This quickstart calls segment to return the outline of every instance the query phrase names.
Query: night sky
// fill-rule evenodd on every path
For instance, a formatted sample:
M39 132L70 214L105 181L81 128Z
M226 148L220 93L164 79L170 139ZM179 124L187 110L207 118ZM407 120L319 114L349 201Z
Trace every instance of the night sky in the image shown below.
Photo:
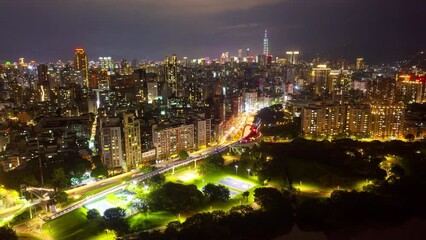
M208 56L219 59L221 52L229 51L231 55L236 55L239 48L250 48L255 55L261 52L264 29L268 29L271 54L275 56L283 56L285 50L300 50L305 58L310 58L316 55L334 58L343 57L351 60L356 57L363 56L367 63L388 62L410 56L421 50L426 50L426 1L422 0L0 0L0 60L16 61L20 57L41 62L72 59L74 47L84 47L91 61L101 56L112 56L114 60L127 59L144 59L161 60L166 55L174 53L191 58Z

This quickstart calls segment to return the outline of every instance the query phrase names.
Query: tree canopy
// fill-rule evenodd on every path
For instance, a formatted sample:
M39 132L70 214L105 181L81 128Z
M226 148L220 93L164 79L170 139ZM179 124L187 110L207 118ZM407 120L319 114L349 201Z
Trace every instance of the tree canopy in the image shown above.
M199 191L195 185L185 185L171 182L167 182L158 189L151 192L148 197L148 203L151 208L155 210L168 210L173 212L188 211L186 210L196 209L202 203L203 199L203 194Z
M230 190L226 187L222 185L217 185L210 183L208 183L202 190L204 194L211 202L220 201L225 202L229 200L230 198Z

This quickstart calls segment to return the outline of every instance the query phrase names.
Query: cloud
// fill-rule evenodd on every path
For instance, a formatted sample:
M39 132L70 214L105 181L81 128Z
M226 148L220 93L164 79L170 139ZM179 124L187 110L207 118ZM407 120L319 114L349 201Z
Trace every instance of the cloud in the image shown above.
M225 26L221 27L221 30L234 30L238 29L253 28L259 26L259 24L257 23L246 23L244 24L240 24Z
M186 15L190 14L194 15L213 14L236 11L244 11L252 9L257 7L266 6L286 1L287 0L217 0L123 0L119 2L122 4L133 5L142 8L147 8L151 10L155 10L161 12L166 12L173 15ZM97 0L103 3L117 4L117 1L113 0Z

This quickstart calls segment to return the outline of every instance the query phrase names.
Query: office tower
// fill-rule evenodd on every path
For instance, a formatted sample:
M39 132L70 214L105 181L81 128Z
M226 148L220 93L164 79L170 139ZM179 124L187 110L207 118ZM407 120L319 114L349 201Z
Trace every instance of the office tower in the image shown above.
M287 51L286 53L287 57L287 61L289 64L293 64L294 65L298 63L298 59L299 51Z
M246 57L248 58L250 55L250 48L247 48L246 51Z
M141 152L142 154L141 138L140 121L136 119L133 113L128 114L124 113L123 116L123 127L125 147L125 158L127 171L139 166L142 162L142 157Z
M100 153L102 161L108 169L115 169L119 168L120 170L124 169L123 155L122 144L122 139L120 122L120 118L110 118L106 117L104 118L100 118L100 123L99 127L100 133Z
M357 58L356 61L356 70L363 70L364 68L364 62L363 60L365 59L361 58Z
M269 45L268 41L267 30L265 30L265 32L263 42L263 55L264 55L268 56L269 54Z
M240 49L238 51L238 60L240 64L243 60L243 56L242 53L243 55L242 51L244 50Z
M330 76L329 77L331 69L324 65L319 65L315 68L313 68L312 73L312 81L315 85L315 94L321 96L332 93L333 89L333 85Z
M84 50L85 49L78 48L76 49L75 50L74 61L74 65L75 69L81 73L83 77L84 85L84 86L88 87L88 82L89 84L88 77L88 58Z

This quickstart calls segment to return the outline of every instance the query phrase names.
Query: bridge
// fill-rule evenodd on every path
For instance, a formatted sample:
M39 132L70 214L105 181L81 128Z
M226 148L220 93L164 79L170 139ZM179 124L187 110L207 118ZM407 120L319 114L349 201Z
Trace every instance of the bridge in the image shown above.
M215 154L226 150L229 146L219 146L217 147L213 147L213 151L209 153L200 154L195 156L191 156L186 160L176 162L148 173L139 173L132 176L132 182L136 181L138 182L143 181L154 176L171 170L174 173L175 168L186 165L194 163L196 167L197 161L201 160L207 157L211 154ZM58 212L44 218L42 218L46 221L52 220L83 206L91 201L95 200L102 197L114 192L122 190L130 183L126 182L93 195L79 201L58 211ZM237 142L228 145L231 146L238 143Z

